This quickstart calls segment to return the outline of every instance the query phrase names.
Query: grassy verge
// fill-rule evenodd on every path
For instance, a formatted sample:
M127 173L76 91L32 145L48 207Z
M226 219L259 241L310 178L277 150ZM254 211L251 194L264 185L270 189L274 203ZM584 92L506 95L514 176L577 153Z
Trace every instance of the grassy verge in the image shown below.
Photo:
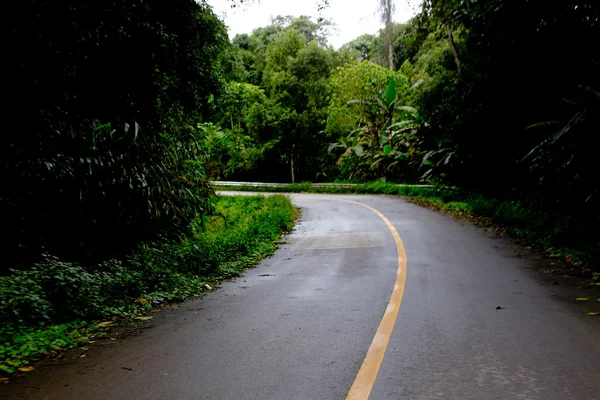
M550 258L558 259L584 271L589 270L592 280L600 283L600 239L600 235L596 229L580 219L551 210L544 210L533 204L521 201L493 199L455 189L440 187L417 187L378 182L359 184L352 187L311 187L309 183L294 184L281 187L254 187L248 186L226 187L218 187L218 190L234 190L266 192L326 193L335 194L382 194L404 196L417 204L452 214L456 217L468 219L482 225L494 225L525 245L534 247Z
M293 227L296 211L286 196L241 196L215 198L215 215L193 222L193 234L175 243L147 243L141 246L126 260L112 260L92 267L65 262L49 256L42 262L27 270L12 271L11 275L0 278L0 375L8 376L20 370L24 372L30 370L29 364L43 357L55 356L83 342L88 334L103 329L103 325L97 326L99 320L128 319L161 305L199 296L217 282L237 275L276 250L275 240Z

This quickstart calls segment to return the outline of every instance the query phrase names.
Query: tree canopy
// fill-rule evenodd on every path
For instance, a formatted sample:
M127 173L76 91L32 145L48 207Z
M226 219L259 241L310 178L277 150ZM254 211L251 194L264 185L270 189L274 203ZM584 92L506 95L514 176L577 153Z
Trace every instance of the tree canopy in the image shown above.
M3 221L15 232L9 244L16 262L26 262L45 251L80 259L96 258L101 237L111 241L115 253L125 253L134 243L159 236L174 239L197 214L210 212L208 178L274 181L383 179L414 183L435 182L500 197L524 199L598 220L598 188L593 161L593 137L598 128L599 54L590 50L599 34L598 7L595 1L529 2L426 0L411 21L393 21L394 1L380 1L383 28L376 35L358 32L356 38L336 51L326 42L332 23L303 16L275 16L268 25L227 40L226 28L206 4L187 0L168 2L134 0L68 4L37 0L19 3L9 30L10 114L27 116L11 119L10 134L3 135L2 165L7 181L2 198ZM35 42L36 52L21 45Z

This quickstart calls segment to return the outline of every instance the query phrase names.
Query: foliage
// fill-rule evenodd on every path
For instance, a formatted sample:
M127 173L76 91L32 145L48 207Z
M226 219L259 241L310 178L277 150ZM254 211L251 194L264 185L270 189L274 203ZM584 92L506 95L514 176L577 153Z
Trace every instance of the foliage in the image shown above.
M377 36L369 34L365 34L343 45L338 51L342 54L348 54L352 60L359 61L357 62L368 60L373 61L374 58L379 47L379 39Z
M246 179L265 179L277 181L286 181L324 175L326 167L333 162L326 152L326 139L322 135L330 91L328 79L333 68L348 60L326 45L326 35L331 26L328 21L322 20L315 22L304 16L298 18L277 16L273 18L269 26L255 30L249 35L238 35L234 38L230 58L232 82L227 83L222 93L213 99L216 123L222 132L210 136L211 146L218 152L211 154L210 168L213 178Z
M11 373L17 368L38 357L54 354L76 344L77 335L73 331L88 324L77 320L90 322L96 319L118 316L123 317L142 310L169 302L180 301L202 292L204 285L235 276L275 250L274 240L293 226L296 212L289 199L283 196L256 197L242 196L215 199L215 214L211 217L198 218L192 225L190 235L181 240L170 242L150 242L142 244L126 261L110 260L91 268L46 256L44 260L28 270L12 270L9 276L0 277L0 318L3 322L0 331L0 371ZM145 299L141 303L135 299Z
M505 197L510 193L518 194L521 198L538 199L545 208L559 208L565 213L585 215L598 222L597 185L588 172L593 170L590 142L598 128L598 120L590 116L599 108L590 91L581 91L579 87L597 90L600 85L596 71L600 62L597 52L589 52L588 39L599 36L599 10L595 2L564 1L549 5L540 1L523 3L500 0L485 2L425 1L423 10L412 22L407 40L399 42L399 51L410 64L412 82L423 81L410 102L420 110L429 127L423 131L429 150L436 151L432 173L453 184L474 189L493 196ZM563 130L549 126L533 129L526 128L549 120L559 120L570 134L560 135L561 141L554 142L554 136ZM460 69L449 39L448 26L452 31L455 49L460 58ZM580 122L575 118L584 108L586 117ZM575 100L575 105L564 102L565 98ZM414 54L414 44L419 44L419 51ZM556 49L566 50L557 57ZM403 43L411 48L402 50ZM536 147L536 152L526 157Z
M265 68L263 74L263 84L270 98L280 104L282 117L278 125L281 130L280 151L289 167L291 180L301 179L307 175L304 171L315 173L319 168L319 156L324 150L323 138L318 134L322 131L326 115L326 111L329 89L328 79L334 64L334 54L332 50L321 46L316 40L307 43L306 36L294 28L289 27L267 46Z
M198 165L203 161L202 149L188 128L189 122L208 114L210 93L217 93L221 83L220 55L226 44L226 29L206 4L183 0L166 3L154 0L142 2L136 0L103 2L101 6L84 1L76 4L36 0L19 3L8 22L9 60L7 64L12 83L6 95L10 98L8 130L16 134L2 135L0 166L5 181L0 199L0 216L7 231L11 233L5 242L6 258L1 274L11 265L25 267L38 260L43 252L50 252L68 260L93 263L124 254L142 240L149 240L159 235L174 237L182 233L197 213L206 212L210 190ZM36 43L36 52L21 43Z
M562 192L569 193L569 198L564 200L569 206L582 208L587 213L594 213L599 201L600 189L597 185L589 184L597 179L595 158L595 144L596 136L589 133L595 132L600 125L600 93L588 87L582 87L573 99L564 100L572 111L572 115L567 115L564 121L552 121L536 124L529 128L544 129L550 132L523 160L530 166L532 174L538 178L546 201L551 203L555 195Z
M331 107L330 127L339 119L339 109L358 116L357 127L337 144L329 146L330 151L340 148L345 150L338 160L342 176L352 179L369 179L378 178L415 180L414 175L419 169L412 164L419 163L420 139L417 134L420 123L418 112L413 108L401 104L408 90L407 79L398 74L398 82L393 74L389 74L385 91L373 93L377 83L368 69L358 68L359 64L348 69L361 73L367 72L367 84L361 87L354 87L356 93L365 97L348 101L346 106ZM336 88L342 97L352 92L346 89L343 84ZM382 72L379 67L369 64L364 64L374 72ZM342 83L349 76L341 69Z
M60 354L64 351L74 347L82 342L82 330L87 325L79 320L65 324L61 324L50 326L46 328L35 328L17 327L10 325L4 325L0 327L0 338L5 339L0 342L0 384L2 381L2 375L11 375L21 368L32 362L36 361L43 357L47 357Z
M363 102L373 99L386 89L389 82L393 78L400 83L400 91L405 92L406 78L399 74L369 61L364 61L337 68L332 75L330 83L333 92L328 110L328 114L326 132L330 140L335 140L339 137L344 136L358 128L361 123L369 117L369 109L363 106Z

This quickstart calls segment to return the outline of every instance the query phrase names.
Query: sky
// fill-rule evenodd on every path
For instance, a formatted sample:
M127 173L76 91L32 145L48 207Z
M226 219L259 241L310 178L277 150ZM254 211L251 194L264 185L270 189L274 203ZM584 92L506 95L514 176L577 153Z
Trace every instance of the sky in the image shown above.
M272 16L283 15L299 16L303 15L312 16L314 21L319 16L332 21L336 24L337 31L330 36L328 43L337 48L361 35L366 33L375 34L383 27L377 11L378 0L329 0L329 7L319 14L316 0L254 0L240 7L232 8L232 0L206 0L217 15L221 17L228 27L230 39L241 33L251 33L254 29L269 25ZM405 22L415 14L414 10L418 5L418 0L396 0L396 9L394 21L400 23Z

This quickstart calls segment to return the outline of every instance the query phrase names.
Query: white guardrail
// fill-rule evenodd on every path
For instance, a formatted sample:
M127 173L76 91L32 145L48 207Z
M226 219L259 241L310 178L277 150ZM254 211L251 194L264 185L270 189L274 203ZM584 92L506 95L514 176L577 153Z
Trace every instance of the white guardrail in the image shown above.
M275 183L253 182L246 182L224 181L210 181L213 186L240 187L240 186L255 187L285 187L291 185L291 183ZM321 187L344 188L351 188L359 185L360 184L337 183L310 183L311 187ZM398 184L398 186L409 187L420 187L425 188L432 187L432 185L402 184Z

